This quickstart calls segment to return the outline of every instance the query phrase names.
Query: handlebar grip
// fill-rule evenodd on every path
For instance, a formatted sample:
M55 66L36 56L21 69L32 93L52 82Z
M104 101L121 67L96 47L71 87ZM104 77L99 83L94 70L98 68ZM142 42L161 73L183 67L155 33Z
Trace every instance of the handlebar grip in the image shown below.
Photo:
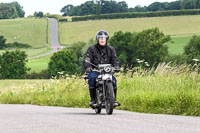
M115 72L120 72L120 69L114 69Z

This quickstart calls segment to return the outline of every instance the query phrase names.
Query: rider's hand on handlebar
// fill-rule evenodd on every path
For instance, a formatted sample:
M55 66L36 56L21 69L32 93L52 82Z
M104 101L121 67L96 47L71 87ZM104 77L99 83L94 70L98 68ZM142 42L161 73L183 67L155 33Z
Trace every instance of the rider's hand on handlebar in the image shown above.
M114 69L115 72L120 72L120 67L119 66L115 66Z
M90 67L86 68L86 71L84 72L88 73L92 72L92 68Z

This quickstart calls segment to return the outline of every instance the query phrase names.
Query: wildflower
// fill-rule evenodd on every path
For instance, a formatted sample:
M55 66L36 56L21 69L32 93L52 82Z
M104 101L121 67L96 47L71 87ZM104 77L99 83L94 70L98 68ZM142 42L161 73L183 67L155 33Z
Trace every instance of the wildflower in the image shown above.
M192 59L193 61L198 62L199 62L199 59Z
M150 66L147 61L146 63L145 61L145 64L148 68Z
M141 61L137 61L138 63L142 63L143 61L142 59Z
M63 72L57 72L58 74L63 75L65 73Z

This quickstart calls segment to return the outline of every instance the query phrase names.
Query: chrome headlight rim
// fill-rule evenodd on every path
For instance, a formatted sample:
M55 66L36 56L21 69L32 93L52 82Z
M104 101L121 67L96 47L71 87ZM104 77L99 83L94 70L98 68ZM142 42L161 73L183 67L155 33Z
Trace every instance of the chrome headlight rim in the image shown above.
M104 66L104 71L108 73L109 72L111 72L112 68L111 66L106 66L105 68Z

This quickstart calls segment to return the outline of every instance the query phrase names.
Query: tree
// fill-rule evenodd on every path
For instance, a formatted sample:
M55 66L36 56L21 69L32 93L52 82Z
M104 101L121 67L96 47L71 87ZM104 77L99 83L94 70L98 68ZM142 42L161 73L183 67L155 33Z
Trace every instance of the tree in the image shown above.
M16 50L14 51L7 51L1 55L0 56L0 78L3 79L22 79L26 76L27 72L28 71L31 69L26 67L26 62L29 60L26 60L27 56L24 51Z
M118 55L118 59L119 59L121 64L127 64L131 65L131 61L130 63L131 58L129 58L129 54L130 56L132 52L129 48L128 42L129 44L133 38L133 34L134 34L136 33L126 32L124 33L121 31L117 32L115 32L113 37L111 38L109 42L111 46L113 46L115 48Z
M77 73L78 67L77 63L78 61L76 55L73 51L68 49L69 50L63 50L53 54L53 56L51 58L49 63L48 64L48 71L51 76L55 76L59 77L59 73L57 72L63 72L63 74L67 74L71 75Z
M162 2L164 3L159 2L155 2L153 3L148 6L148 10L151 11L162 11L170 9L169 8L169 3L167 2Z
M43 12L39 11L40 12L35 12L34 15L35 17L39 17L42 18L43 16Z
M119 2L117 4L119 9L119 13L128 12L128 4L124 1Z
M196 5L195 0L183 0L182 3L182 9L195 9L195 3Z
M169 5L169 10L180 10L181 8L181 1L176 1L174 2L170 2Z
M195 4L197 9L200 9L200 0L196 0L196 4Z
M113 13L128 12L128 6L126 2L124 1L118 2L118 3L114 0L94 0L90 1L87 1L84 3L78 6L68 5L64 6L61 10L61 11L63 14L64 15L76 16L91 15L98 15L108 13Z
M6 45L5 46L6 40L4 37L5 36L0 36L0 49L3 49Z
M129 8L129 12L146 12L147 11L147 7L146 6L144 7L140 6L142 5L139 5L135 6L135 8Z
M113 34L115 35L110 39L110 45L111 45L116 49L120 62L129 66L138 64L136 60L139 59L147 61L150 65L157 64L160 62L164 60L164 59L168 54L168 49L167 45L164 44L169 41L170 41L171 38L169 36L165 36L162 32L160 32L158 28L152 28L154 29L145 30L141 32L137 33L133 33L127 32L124 33L120 31L121 32L117 32Z
M63 16L70 16L71 14L71 12L74 6L70 4L71 5L67 5L63 7L60 11L62 14L63 12Z
M184 48L184 54L186 57L186 59L188 63L192 63L192 59L199 59L200 61L200 36L195 35L193 36L192 37L189 42Z
M90 39L88 43L84 42L79 42L71 44L68 48L72 50L76 55L78 60L78 68L77 72L84 73L83 62L85 54L88 48L93 45L96 44L96 40L92 39Z
M98 17L101 13L101 5L99 1L97 4L97 8L96 13Z
M25 13L23 9L18 2L12 2L10 3L0 3L0 19L7 19L20 17L24 17Z
M18 17L24 17L25 13L22 6L19 6L21 5L17 2L13 2L10 4L12 4L14 8L15 6L16 12Z

